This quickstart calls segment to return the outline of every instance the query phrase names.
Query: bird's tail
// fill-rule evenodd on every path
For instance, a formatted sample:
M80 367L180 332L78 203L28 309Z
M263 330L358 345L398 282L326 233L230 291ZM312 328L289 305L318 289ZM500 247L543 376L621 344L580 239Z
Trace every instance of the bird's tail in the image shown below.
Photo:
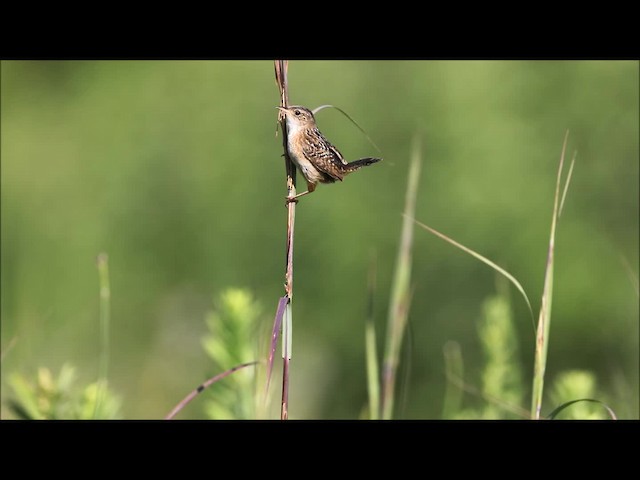
M381 158L368 157L353 161L345 165L343 169L345 173L350 173L363 167L371 165L378 162L382 160Z

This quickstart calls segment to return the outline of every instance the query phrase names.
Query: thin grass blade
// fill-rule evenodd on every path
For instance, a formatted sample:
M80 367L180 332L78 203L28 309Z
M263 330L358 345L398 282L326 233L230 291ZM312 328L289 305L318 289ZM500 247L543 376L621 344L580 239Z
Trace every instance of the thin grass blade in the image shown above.
M513 275L487 258L471 249L459 243L442 233L415 219L411 218L414 222L431 233L478 259L492 268L501 274L511 282L522 295L526 303L530 313L532 321L534 321L534 316L530 301L523 288ZM535 329L535 323L534 325L534 331Z
M326 104L328 105L322 105L311 111L315 115L319 111L325 108L335 108L348 118L364 135L373 147L382 155L382 151L373 141L362 127L350 116L346 112L340 108L333 105Z
M447 341L444 345L443 350L445 366L445 374L447 381L445 387L445 391L442 416L443 419L454 419L454 413L459 411L462 403L462 394L464 390L461 386L464 382L464 364L460 344L454 341Z
M270 348L267 365L267 381L265 391L268 392L272 371L274 356L280 331L281 331L282 322L284 314L288 301L288 297L285 295L279 299L271 336Z
M638 278L638 275L634 272L632 267L631 267L630 263L624 255L620 254L619 256L625 270L637 296L640 297L640 286Z
M399 361L399 356L408 316L410 297L411 266L413 241L413 223L409 219L414 217L421 166L421 147L419 135L415 135L408 175L408 183L405 198L404 216L393 281L388 317L387 337L382 372L382 391L381 406L383 419L391 419L393 414L396 374Z
M18 337L13 337L9 343L2 351L0 354L0 364L4 359L5 357L14 346L16 344L17 340Z
M373 256L369 273L368 292L368 313L365 328L365 342L366 358L367 382L369 401L369 418L372 420L378 420L380 415L380 379L376 343L376 335L374 321L374 307L376 276L376 267L375 258Z
M180 402L174 408L165 418L165 420L172 420L193 398L213 384L229 375L243 368L257 364L257 360L239 365L217 375L208 380L200 385L188 395Z
M563 208L565 200L569 185L571 180L577 152L574 152L570 166L567 176L562 196L558 213L558 218L560 218Z
M549 338L553 285L555 238L559 213L561 180L569 133L567 130L564 140L557 175L549 245L541 305L538 322L536 339L532 399L532 409L531 414L534 419L540 419L542 404L543 393Z
M579 399L570 401L563 404L558 407L551 412L547 417L547 419L552 420L556 418L561 411L574 404L580 402L589 402L596 403L602 406L607 411L612 420L617 420L617 417L614 411L608 405L601 401L596 399L584 398L586 399Z
M102 252L97 256L97 266L99 274L99 279L100 291L99 296L100 300L99 305L100 339L99 372L98 390L92 418L96 419L106 393L108 373L109 356L110 302L111 296L107 253Z

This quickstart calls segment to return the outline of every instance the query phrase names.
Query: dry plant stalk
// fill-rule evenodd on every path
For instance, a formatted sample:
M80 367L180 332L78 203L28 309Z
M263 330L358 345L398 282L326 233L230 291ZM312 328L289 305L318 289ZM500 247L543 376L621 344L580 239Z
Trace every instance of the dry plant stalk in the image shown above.
M285 284L285 296L287 303L284 314L283 333L283 369L281 415L281 420L286 420L288 416L288 398L290 350L291 343L291 303L293 295L293 255L295 212L296 202L290 202L286 205L288 210L287 223L286 259ZM287 129L285 117L280 113L278 117L283 134L283 142L285 165L287 176L287 197L296 196L296 166L289 157L287 147ZM284 60L275 60L275 75L280 94L280 107L288 107L288 83L287 79L288 61Z
M213 384L240 369L257 364L259 362L250 362L239 365L219 374L214 376L198 386L196 389L191 392L173 408L171 412L165 416L165 420L171 420L194 398L200 393Z

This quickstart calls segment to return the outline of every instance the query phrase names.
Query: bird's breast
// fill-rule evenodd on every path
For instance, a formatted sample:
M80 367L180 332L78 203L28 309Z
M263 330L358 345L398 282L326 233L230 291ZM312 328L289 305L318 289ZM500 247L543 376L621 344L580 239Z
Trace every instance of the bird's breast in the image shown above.
M325 182L325 175L314 166L312 162L307 159L302 150L299 143L295 141L296 138L295 133L290 130L287 132L289 133L287 145L289 157L297 166L307 181L311 183Z

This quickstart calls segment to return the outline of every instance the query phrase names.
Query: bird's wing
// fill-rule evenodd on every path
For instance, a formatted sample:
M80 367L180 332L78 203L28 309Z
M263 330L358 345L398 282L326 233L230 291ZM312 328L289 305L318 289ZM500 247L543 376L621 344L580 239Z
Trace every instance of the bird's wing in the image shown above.
M304 155L313 163L316 168L336 180L342 180L344 176L342 173L343 167L347 162L337 148L332 145L316 128L308 136L303 149Z

